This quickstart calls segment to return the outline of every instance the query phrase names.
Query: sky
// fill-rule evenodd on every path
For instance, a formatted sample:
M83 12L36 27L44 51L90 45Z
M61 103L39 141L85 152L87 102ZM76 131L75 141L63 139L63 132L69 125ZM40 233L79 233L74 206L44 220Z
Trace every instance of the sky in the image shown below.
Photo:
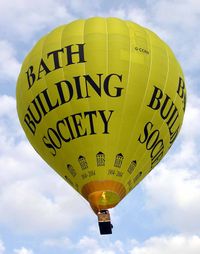
M200 0L129 0L125 1L89 0L36 0L32 1L20 0L0 0L0 254L56 254L60 253L91 254L200 254L200 248L200 158L199 154L200 150L200 91L199 87L200 73ZM183 127L173 146L166 156L146 178L115 208L111 210L112 221L114 225L113 235L100 236L98 231L97 220L86 201L70 187L41 159L28 142L19 123L16 111L16 100L15 95L16 83L22 62L26 55L42 36L56 27L80 18L87 18L93 16L116 17L133 21L154 31L170 46L181 64L185 77L187 89L187 104Z

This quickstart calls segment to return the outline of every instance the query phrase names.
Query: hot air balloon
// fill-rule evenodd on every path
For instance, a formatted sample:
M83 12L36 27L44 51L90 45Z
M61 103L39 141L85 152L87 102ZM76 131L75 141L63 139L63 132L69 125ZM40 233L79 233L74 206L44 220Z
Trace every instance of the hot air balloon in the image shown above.
M88 201L99 219L100 233L113 233L108 209L116 206L160 161L170 148L179 133L182 124L186 102L186 91L183 72L171 49L153 32L132 22L114 18L93 17L86 20L77 20L71 23L60 26L40 39L24 60L18 79L16 92L18 116L21 124L29 141L38 153L59 175Z

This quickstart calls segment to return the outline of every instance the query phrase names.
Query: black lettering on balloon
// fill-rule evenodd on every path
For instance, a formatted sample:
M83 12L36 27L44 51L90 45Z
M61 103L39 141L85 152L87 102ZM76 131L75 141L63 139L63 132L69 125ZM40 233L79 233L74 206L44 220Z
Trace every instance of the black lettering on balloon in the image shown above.
M25 114L24 120L29 129L34 136L38 128L37 127L43 119L48 113L69 102L75 99L87 99L91 97L91 89L89 89L89 85L93 90L97 96L101 97L103 92L107 95L111 97L117 97L121 95L122 87L113 87L111 88L109 82L107 82L112 76L121 77L120 75L114 74L106 76L103 82L103 74L96 74L99 79L100 80L96 83L93 78L88 75L76 76L73 78L73 82L68 80L62 80L56 83L52 86L50 91L47 87L39 93L31 102L28 106L27 111ZM109 122L113 112L112 109L105 114L105 110L100 110L98 111L104 125L104 134L109 134ZM94 111L88 111L85 116L87 116L90 121L91 131L91 135L95 134L94 120L96 116ZM107 83L107 85L102 86L101 83ZM109 78L106 82L107 76ZM115 93L112 92L115 91Z
M58 149L60 149L62 145L62 141L61 138L57 132L57 131L52 128L49 128L47 131L48 136L49 140L54 147Z
M36 77L35 73L33 72L34 68L33 66L30 66L26 72L26 75L28 83L28 89L30 89L33 85L35 81Z
M97 115L97 112L95 111L87 111L89 112L84 112L85 119L88 115L90 126L90 133L87 134L92 135L96 134L94 123L94 116L96 119Z
M56 156L57 152L56 153L56 149L50 141L45 135L42 139L45 146L50 149L50 153L54 156Z
M154 85L154 90L152 94L152 96L150 102L147 106L151 108L153 110L157 110L159 113L161 117L165 122L167 124L170 137L170 143L171 145L174 141L178 133L178 131L180 128L180 124L178 123L179 115L178 110L176 106L173 101L167 94L163 93L161 89L155 86Z
M36 126L35 122L31 119L30 115L27 113L24 117L24 121L27 126L32 133L34 135L36 131Z
M46 89L42 91L42 95L44 96L47 107L48 105L49 112L58 107L59 106L59 102L58 98L53 104L53 102L49 95L48 89Z
M81 99L85 98L82 93L81 84L80 77L82 76L76 76L72 78L75 80L76 91L77 93L77 100L80 99Z
M109 134L109 127L112 115L114 111L112 110L100 110L96 111L92 111L82 112L70 115L62 119L60 119L55 123L54 127L52 126L47 129L46 133L43 137L43 142L46 148L50 148L50 153L54 156L56 155L57 151L61 149L64 143L68 143L75 139L81 138L85 136L92 135L96 135ZM97 156L97 161L98 166L103 166L105 163L105 155L100 152ZM28 117L27 119L27 123L29 127L33 131L35 131L35 126ZM53 152L52 150L53 147Z
M63 47L62 49L55 50L48 53L47 54L48 59L50 56L53 56L54 68L52 71L56 70L62 67L60 63L59 58L60 53L62 54L64 51Z
M66 136L66 132L62 130L65 128L66 124L64 119L59 121L58 121L56 125L57 132L58 134L64 142L69 142L71 139L69 134L67 132L67 136L65 138L64 136L64 132Z
M84 52L84 45L86 44L72 44L74 45L69 45L65 47L67 52L66 54L67 58L67 65L69 65L77 63L83 63L87 61L85 61ZM75 55L80 59L77 61L78 60L74 61L73 60L72 56L74 56Z
M101 78L103 74L97 74L99 78L99 80L98 84L99 82L98 86L96 82L94 82L94 81L91 77L90 75L83 75L85 79L86 90L86 94L87 94L85 98L89 98L90 97L89 94L88 89L88 85L89 83L91 88L92 87L95 91L101 98Z
M177 92L179 96L182 100L183 104L183 109L185 112L186 102L186 91L185 84L184 80L180 77L179 78L178 87Z
M29 89L35 84L36 78L37 76L37 80L39 80L43 78L50 73L66 66L68 66L74 64L79 64L84 63L86 62L85 57L84 50L85 44L78 43L80 44L75 44L69 45L59 49L56 49L52 51L47 53L44 57L44 58L39 59L38 63L36 63L36 67L35 69L33 65L30 65L25 73L26 73L26 77L28 85L28 89ZM63 60L63 54L65 57L65 61L61 61L60 62L61 56ZM36 68L37 72L34 72Z
M162 90L155 86L154 85L154 89L150 103L147 106L153 109L153 110L157 110L159 109L161 105L161 101L160 101L163 96L163 94Z
M77 138L82 137L87 135L87 131L85 127L85 129L83 129L82 123L81 119L82 121L82 113L79 113L72 115L73 123L76 130L77 136Z
M120 83L122 82L122 75L118 75L118 74L113 73L109 75L105 78L104 83L104 90L107 95L111 97L117 97L121 96L121 95L123 88L119 86L114 86L113 89L110 85L111 79L113 77L117 78ZM113 92L114 89L114 94ZM111 92L112 90L112 94Z
M43 76L45 76L49 73L51 72L47 65L46 64L42 58L41 61L39 65L38 74L37 80L41 79L41 77L42 79L41 74L44 73Z
M160 132L159 130L154 128L154 126L152 122L147 122L144 127L143 132L144 133L139 135L138 141L142 144L145 144L145 147L147 151L150 151L151 165L151 167L153 167L160 161L164 154L164 142L162 138L160 136Z
M54 84L57 88L58 93L60 101L60 103L58 104L62 105L66 103L70 102L73 96L73 89L72 85L69 81L65 80L61 81L58 82Z
M104 130L103 134L109 134L108 129L109 125L108 124L114 111L113 110L109 110L109 115L107 118L105 114L107 111L104 110L100 110L98 111L101 117L104 124Z

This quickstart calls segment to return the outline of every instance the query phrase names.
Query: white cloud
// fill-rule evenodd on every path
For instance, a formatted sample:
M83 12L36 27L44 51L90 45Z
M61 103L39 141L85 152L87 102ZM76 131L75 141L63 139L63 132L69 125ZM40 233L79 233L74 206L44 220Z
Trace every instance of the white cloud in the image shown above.
M67 248L68 249L73 248L73 245L70 239L66 237L60 237L62 238L52 239L48 239L43 242L43 245L47 247L63 248Z
M127 9L123 8L114 8L110 10L109 15L112 16L117 17L122 19L131 20L141 25L146 26L144 25L148 24L146 12L144 9L138 7L134 7L134 8Z
M144 181L142 186L146 195L147 209L154 213L155 223L180 232L200 233L200 222L198 218L200 213L200 182L199 165L200 161L199 154L199 145L200 135L199 131L200 127L200 101L198 97L194 95L191 95L187 107L182 130L180 136L167 156L165 160L158 165Z
M78 15L80 15L82 19L83 14L86 17L91 16L95 16L100 8L99 8L102 1L102 0L95 1L85 0L84 2L81 0L70 0L69 2L68 0L67 7L74 13L76 13L76 17Z
M15 101L12 97L6 96L1 96L2 106L0 109L0 131L1 135L0 144L0 177L1 181L0 190L0 224L14 232L18 231L23 233L44 232L54 233L69 229L72 225L75 226L81 218L90 214L90 209L84 200L55 173L46 165L24 138L21 129L17 120L17 116L15 106Z
M71 0L67 1L63 0L46 0L42 1L38 0L28 2L25 0L14 0L12 1L6 1L3 3L1 3L0 14L0 22L1 20L0 28L5 37L10 39L12 41L19 41L23 43L33 39L34 35L38 33L40 34L48 28L49 31L55 27L59 25L67 23L73 20L78 18L82 18L83 14L88 17L89 16L93 16L97 12L99 5L96 1L84 0L86 1L75 0Z
M195 70L198 71L200 58L200 46L198 42L200 39L200 34L196 32L194 36L194 31L198 31L199 27L200 3L198 0L185 0L183 1L179 0L173 1L175 0L162 0L158 1L154 0L145 0L141 7L140 7L138 3L133 1L127 5L124 4L112 5L111 9L106 10L102 13L103 17L108 15L130 20L150 29L154 32L170 46L175 54L178 58L184 70L188 72L192 70L194 72Z
M196 138L200 138L200 132L199 134L200 124L200 120L199 122L200 116L200 98L193 94L191 94L190 87L189 89L190 84L188 84L188 101L184 118L184 122L182 132L181 134L184 139L196 141Z
M12 118L14 116L16 109L16 102L14 98L10 96L5 95L1 95L3 96L0 96L1 107L0 108L0 117L3 117L4 116Z
M118 240L112 243L107 241L106 242L103 240L98 242L98 240L94 238L89 238L91 237L84 236L84 237L80 239L75 248L80 251L84 254L113 254L117 253L120 254L124 254L124 247L122 242Z
M174 29L177 25L180 29L185 27L189 28L196 27L197 24L199 19L200 9L200 2L197 0L185 0L183 1L179 0L173 1L175 0L163 0L157 1L153 0L155 1L146 1L149 3L149 7L152 9L154 16L153 18L159 23L165 24L169 27L170 25L174 27Z
M199 120L200 118L200 100L196 95L191 95L188 103L184 120L183 128L181 131L180 137L174 144L175 148L167 155L165 160L158 165L144 181L143 187L147 197L146 202L149 209L159 214L159 218L154 218L159 221L160 225L164 225L171 229L181 232L200 233L200 222L198 218L200 213L200 185L199 162L200 164L199 150L200 132L199 134L200 124Z
M62 180L49 168L42 163L32 151L32 158L26 161L20 158L16 149L15 151L19 159L7 156L7 159L3 158L0 158L1 169L5 169L1 173L2 184L0 190L0 223L14 232L19 232L32 234L37 232L41 234L47 232L50 234L55 234L58 232L69 230L73 226L74 228L81 218L89 215L89 207L83 199ZM29 155L25 149L23 152L23 157ZM50 172L48 173L44 171L45 167Z
M97 239L93 237L85 236L81 237L77 242L72 242L69 238L65 237L63 237L55 239L49 239L44 241L43 244L46 247L60 249L62 248L64 250L68 253L70 250L70 253L92 254L117 254L115 253L121 254L125 254L127 249L123 242L119 240L117 240L113 242L110 241L110 239L106 240L102 238Z
M41 31L47 27L53 24L59 24L59 22L66 20L66 22L70 20L71 16L64 5L64 1L60 1L48 0L43 1L37 0L29 2L25 0L16 0L12 1L8 1L1 4L0 15L2 22L1 29L5 36L12 40L12 36L19 36L14 40L26 41L31 38L32 38L34 34Z
M127 253L134 254L172 254L170 253L177 254L199 254L200 246L200 237L196 235L189 235L179 234L177 235L166 235L151 237L142 242L143 241L139 242L134 239L127 240L123 242L119 240L113 241L112 242L110 238L106 239L98 239L86 236L84 236L77 242L72 243L68 238L66 241L71 243L67 246L63 240L53 240L51 241L57 244L48 246L52 247L53 246L57 248L61 246L62 242L64 243L65 251L70 253L91 254L123 254Z
M4 254L5 249L4 244L1 239L0 242L0 254Z
M1 135L0 144L0 158L1 158L7 153L9 153L13 155L15 154L14 151L13 147L18 139L24 137L22 130L19 125L19 122L17 118L16 107L16 102L14 98L10 96L4 95L0 96L0 100L1 104L0 111L0 123L1 121L0 128L0 137Z
M13 80L16 80L19 73L20 68L20 64L16 58L16 53L14 49L11 44L8 41L2 40L0 42L0 49L1 47L0 54L0 79L5 80L6 80L9 78Z
M33 251L31 249L27 249L23 247L20 249L16 249L15 248L14 253L19 254L33 254Z
M159 217L154 218L162 225L164 225L171 229L176 230L180 232L193 232L200 233L200 222L198 218L200 211L200 174L192 170L182 169L171 169L167 168L167 165L161 164L155 171L151 173L149 177L144 181L144 187L147 194L147 207L154 210L154 213L159 211Z
M167 36L165 31L161 29L154 23L153 24L153 19L149 16L147 10L144 8L142 8L135 6L130 5L129 8L124 8L120 6L120 7L115 8L113 7L109 12L104 14L106 16L111 16L123 19L124 20L129 20L142 26L150 29L155 32L160 33L158 34L162 37Z
M83 251L87 250L88 254L91 253L96 253L94 252L99 251L99 245L97 240L92 238L86 237L87 236L83 237L84 238L80 239L79 243L77 243L77 248L81 250L81 251L85 250Z
M185 114L182 128L180 133L180 137L177 138L177 140L180 140L179 143L178 149L174 152L171 153L167 162L169 167L172 168L187 168L191 168L197 170L199 169L200 158L199 155L199 151L200 131L199 133L200 125L200 98L190 93L188 95L188 101ZM176 143L176 141L174 145L178 144Z
M198 71L198 64L200 60L200 46L198 42L200 39L200 34L194 31L199 31L200 2L197 0L183 0L185 1L177 0L162 0L158 1L154 0L147 0L148 17L150 18L155 27L159 27L159 30L155 29L161 36L169 45L175 53L175 54L181 62L182 67L186 71ZM163 30L162 34L159 33Z
M194 254L198 254L200 250L200 237L198 236L191 236L177 235L175 236L169 236L153 237L149 239L139 246L135 246L130 252L130 254L161 254L159 253L166 254Z

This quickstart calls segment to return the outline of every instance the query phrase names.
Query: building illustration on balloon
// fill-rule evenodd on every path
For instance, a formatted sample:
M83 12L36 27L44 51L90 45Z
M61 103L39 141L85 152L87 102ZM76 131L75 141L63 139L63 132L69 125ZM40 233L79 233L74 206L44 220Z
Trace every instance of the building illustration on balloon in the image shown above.
M105 166L105 154L102 152L98 152L96 156L97 166L97 167L101 166Z
M82 170L84 170L88 168L88 164L86 158L84 156L80 155L78 159L80 165Z
M71 23L60 26L40 39L24 60L18 79L16 93L18 117L29 141L38 153L60 176L86 199L93 210L97 215L101 234L112 234L112 226L108 209L115 207L161 160L174 142L181 128L186 104L186 91L183 72L171 49L153 32L132 22L114 18L93 17L86 20L77 20Z

